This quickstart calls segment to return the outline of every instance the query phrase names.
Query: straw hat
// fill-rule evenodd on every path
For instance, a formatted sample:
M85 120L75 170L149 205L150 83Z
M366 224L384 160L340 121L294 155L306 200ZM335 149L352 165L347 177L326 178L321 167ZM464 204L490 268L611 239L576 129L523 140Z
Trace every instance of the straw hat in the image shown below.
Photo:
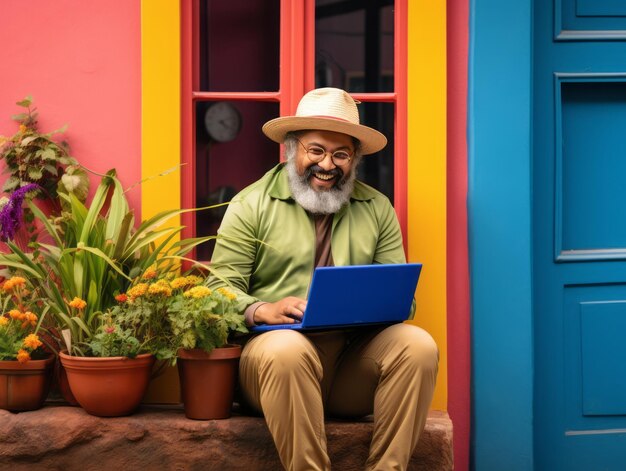
M352 136L360 141L363 155L375 153L385 147L387 140L383 134L376 130L360 124L358 111L355 100L344 90L327 87L313 90L304 95L298 105L295 116L288 116L272 119L265 124L262 129L266 136L278 143L284 142L285 135L289 132L304 130L321 130L338 132Z

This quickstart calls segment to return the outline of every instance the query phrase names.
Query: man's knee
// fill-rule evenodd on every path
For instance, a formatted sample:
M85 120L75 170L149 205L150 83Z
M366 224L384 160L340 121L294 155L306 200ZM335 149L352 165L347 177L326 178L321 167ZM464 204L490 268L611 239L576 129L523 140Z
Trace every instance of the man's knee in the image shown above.
M401 353L401 357L420 367L435 371L438 369L439 353L438 347L431 335L423 329L414 325L405 323L393 326L394 332L394 343Z
M306 370L310 371L321 380L322 370L320 362L314 347L306 337L297 332L286 330L282 331L278 330L262 334L255 344L250 345L251 349L244 349L242 356L242 361L253 361L257 366L261 374L270 372L274 375L283 375L287 376L295 372Z

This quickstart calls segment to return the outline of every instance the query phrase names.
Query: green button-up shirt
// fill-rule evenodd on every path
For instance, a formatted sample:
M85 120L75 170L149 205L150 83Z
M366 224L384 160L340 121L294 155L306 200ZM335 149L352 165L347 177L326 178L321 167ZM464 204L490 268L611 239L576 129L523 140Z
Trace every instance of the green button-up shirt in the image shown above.
M211 286L223 285L224 280L228 280L238 297L242 314L249 305L259 301L275 302L288 296L306 298L314 267L316 244L314 219L292 197L284 164L279 164L260 179L240 192L229 205L219 230L211 265L216 269L222 281L213 277ZM400 227L394 210L387 197L364 183L356 181L350 202L333 216L331 244L333 261L336 266L368 264L405 263L405 258Z

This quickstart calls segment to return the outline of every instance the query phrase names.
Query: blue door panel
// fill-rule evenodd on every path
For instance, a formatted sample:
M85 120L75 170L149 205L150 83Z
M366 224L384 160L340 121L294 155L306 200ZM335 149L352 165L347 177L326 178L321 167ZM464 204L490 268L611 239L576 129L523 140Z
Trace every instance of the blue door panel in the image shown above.
M626 113L626 83L608 81L612 78L592 77L585 81L571 81L559 80L556 85L560 87L560 103L557 96L557 124L556 135L562 147L556 149L557 167L562 172L557 177L557 201L562 200L562 219L556 221L557 229L561 226L561 251L568 252L623 248L626 241L626 205L624 201L624 177L626 173L626 144L624 124Z
M591 416L605 416L626 415L626 346L624 335L626 328L626 293L622 293L616 301L593 301L580 303L580 337L582 393L582 413L593 427L601 426L598 421L607 421L607 427L614 427L610 417L604 419Z
M555 0L554 13L555 40L609 40L623 38L626 30L626 3L622 0ZM543 1L541 5L542 9L548 7L547 2Z

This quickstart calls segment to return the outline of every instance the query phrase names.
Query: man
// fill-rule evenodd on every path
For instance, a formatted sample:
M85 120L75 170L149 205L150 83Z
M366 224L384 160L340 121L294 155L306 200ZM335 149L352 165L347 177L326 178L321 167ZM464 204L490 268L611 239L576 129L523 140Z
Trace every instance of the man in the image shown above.
M212 263L236 290L248 325L292 323L301 318L306 305L306 294L314 267L319 266L405 262L401 233L395 213L388 199L376 190L356 180L356 168L363 155L377 152L386 145L386 138L378 131L360 124L356 103L345 91L333 88L312 90L301 99L295 116L277 118L265 124L262 131L271 139L284 144L287 160L237 195L229 206L219 231ZM252 337L244 347L240 363L240 385L245 401L263 413L284 467L290 470L330 470L324 428L324 416L357 417L374 413L374 430L366 468L380 470L405 469L424 426L433 392L438 366L438 350L430 335L415 325L399 324L385 328L353 329L312 333L276 330ZM338 286L327 296L342 296L346 290L358 290L358 286Z

